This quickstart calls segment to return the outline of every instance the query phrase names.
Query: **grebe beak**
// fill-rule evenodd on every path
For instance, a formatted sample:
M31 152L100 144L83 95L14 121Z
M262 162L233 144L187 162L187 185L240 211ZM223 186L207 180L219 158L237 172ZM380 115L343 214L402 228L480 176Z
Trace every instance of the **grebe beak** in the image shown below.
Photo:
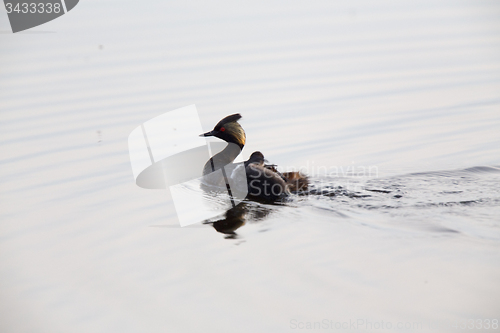
M216 133L216 131L212 130L214 131L211 131L204 133L198 136L203 137L214 136Z

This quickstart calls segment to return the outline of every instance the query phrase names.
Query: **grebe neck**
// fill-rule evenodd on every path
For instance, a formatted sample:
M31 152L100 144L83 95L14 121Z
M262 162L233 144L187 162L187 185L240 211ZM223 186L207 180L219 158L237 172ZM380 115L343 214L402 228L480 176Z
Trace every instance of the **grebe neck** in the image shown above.
M232 143L228 143L228 145L222 151L215 155L207 161L204 167L203 171L203 175L206 175L219 169L223 167L228 164L232 163L235 159L240 153L243 147L243 145L236 144Z

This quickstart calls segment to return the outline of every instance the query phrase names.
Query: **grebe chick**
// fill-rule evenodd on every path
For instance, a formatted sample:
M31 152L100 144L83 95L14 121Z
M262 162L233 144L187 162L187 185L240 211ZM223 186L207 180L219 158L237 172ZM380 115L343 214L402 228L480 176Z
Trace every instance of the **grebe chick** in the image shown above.
M297 172L291 172L282 174L278 172L274 165L266 165L264 155L260 152L256 150L244 164L247 179L248 195L250 198L259 199L269 202L274 202L291 194L291 191L299 191L307 189L308 179ZM203 170L203 176L207 175L233 162L245 145L246 137L244 130L237 121L242 118L240 114L233 114L219 121L212 131L199 135L204 137L215 136L229 143L227 147L222 151L211 158L206 163Z
M244 162L248 186L248 195L251 197L273 202L285 197L291 194L285 180L281 174L267 167L264 163L265 159L261 152L258 151L251 154L250 159Z

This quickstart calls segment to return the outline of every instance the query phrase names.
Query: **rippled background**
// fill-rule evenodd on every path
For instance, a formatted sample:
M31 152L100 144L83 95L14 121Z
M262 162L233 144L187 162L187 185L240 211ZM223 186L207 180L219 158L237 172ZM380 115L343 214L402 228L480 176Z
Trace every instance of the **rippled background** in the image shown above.
M320 331L365 331L391 323L392 331L457 331L453 326L474 320L475 326L500 319L500 4L495 1L420 1L415 3L386 1L193 2L85 0L62 18L21 33L11 34L4 7L0 11L0 327L2 332L285 332L306 331L308 323ZM224 116L239 112L247 135L244 159L257 149L283 169L307 170L314 185L314 194L298 197L283 206L253 205L244 225L229 236L217 232L209 223L180 229L168 192L141 189L134 184L127 148L127 135L142 122L168 111L190 104L197 106L204 129L209 130Z

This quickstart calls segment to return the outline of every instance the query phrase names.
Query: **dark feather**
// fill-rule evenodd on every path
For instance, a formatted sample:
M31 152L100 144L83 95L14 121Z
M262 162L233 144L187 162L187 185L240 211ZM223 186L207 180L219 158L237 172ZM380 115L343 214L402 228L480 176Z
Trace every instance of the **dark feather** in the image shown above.
M224 125L224 124L232 122L235 122L242 118L243 117L239 114L234 114L226 117L219 121L215 127L215 129L218 129Z

